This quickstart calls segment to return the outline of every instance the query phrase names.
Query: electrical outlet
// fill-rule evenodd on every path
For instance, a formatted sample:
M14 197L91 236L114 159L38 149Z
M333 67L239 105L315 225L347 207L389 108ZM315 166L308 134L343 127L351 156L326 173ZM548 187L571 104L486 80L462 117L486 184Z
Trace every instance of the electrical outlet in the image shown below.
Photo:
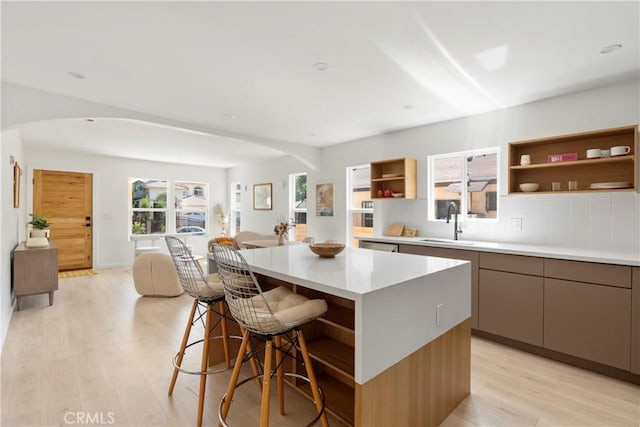
M437 304L436 307L436 326L438 326L440 325L441 315L441 309L443 306L443 304Z
M510 228L513 229L521 230L522 228L522 218L510 218Z

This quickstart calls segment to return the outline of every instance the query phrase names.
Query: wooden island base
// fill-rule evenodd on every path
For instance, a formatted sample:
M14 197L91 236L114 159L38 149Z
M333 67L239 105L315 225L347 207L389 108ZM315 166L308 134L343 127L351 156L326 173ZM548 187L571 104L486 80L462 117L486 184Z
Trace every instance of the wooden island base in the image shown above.
M404 263L406 270L418 270L387 286L374 281L367 284L366 279L377 276L366 270L351 268L361 272L357 286L341 282L341 278L353 276L345 273L347 262L321 262L306 248L293 245L244 251L250 266L256 270L262 264L251 257L262 255L271 260L296 259L296 271L314 271L319 275L330 271L330 278L311 280L265 268L254 273L264 290L282 285L308 298L325 300L329 309L324 315L301 326L318 383L326 395L326 411L346 425L362 427L423 426L438 426L470 393L471 334L470 267L466 262L432 257L426 265L421 256L395 254L387 260L380 252L347 248L343 257L349 261L349 266L376 265L386 260L394 265ZM296 348L284 361L286 371L301 374L305 372ZM285 381L295 390L311 398L309 386L305 381L290 377ZM209 363L214 366L223 360L222 345L214 345L210 347ZM441 326L428 323L435 319L436 302L447 306ZM391 316L384 312L389 306L402 307L408 312ZM229 322L229 334L239 335L237 323ZM231 355L238 354L237 340L231 340ZM351 294L346 289L365 289ZM219 326L214 329L214 337L221 332ZM411 302L418 300L423 302L417 306ZM316 269L320 262L324 269Z
M470 394L471 320L467 319L433 341L391 367L363 385L355 384L355 425L371 427L404 426L438 426Z

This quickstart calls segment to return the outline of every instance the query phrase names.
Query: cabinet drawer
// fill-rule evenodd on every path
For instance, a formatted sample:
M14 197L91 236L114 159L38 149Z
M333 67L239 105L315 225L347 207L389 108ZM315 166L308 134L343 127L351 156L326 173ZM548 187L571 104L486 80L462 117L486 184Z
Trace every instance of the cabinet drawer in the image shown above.
M480 268L531 275L543 276L543 258L515 255L510 255L484 252L480 252L479 264Z
M479 277L479 329L488 332L505 337L532 344L542 346L543 340L543 278L534 276L480 269Z
M627 266L594 263L578 261L573 261L553 259L544 259L544 276L547 277L582 282L629 288L631 288L631 267Z
M625 370L630 370L631 316L631 290L555 279L544 279L544 347Z

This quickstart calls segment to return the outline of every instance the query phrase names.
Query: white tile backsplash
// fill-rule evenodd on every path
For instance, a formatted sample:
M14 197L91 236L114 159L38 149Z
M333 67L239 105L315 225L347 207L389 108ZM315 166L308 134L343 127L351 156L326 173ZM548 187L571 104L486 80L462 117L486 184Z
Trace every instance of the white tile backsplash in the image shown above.
M603 192L600 193L501 196L500 201L500 220L496 223L482 225L477 223L468 225L469 231L465 237L480 240L535 244L629 252L638 252L640 257L640 194L632 192L619 193ZM513 230L510 225L510 218L522 218L522 230Z

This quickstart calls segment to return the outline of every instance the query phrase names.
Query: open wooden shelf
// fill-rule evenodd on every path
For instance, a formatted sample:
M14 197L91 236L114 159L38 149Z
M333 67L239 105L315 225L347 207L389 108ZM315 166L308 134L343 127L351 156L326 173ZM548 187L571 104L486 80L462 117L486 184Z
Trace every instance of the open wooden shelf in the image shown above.
M383 198L392 199L416 199L417 195L417 160L409 158L398 158L388 160L371 162L370 167L371 199L378 199ZM404 195L400 197L385 197L377 195L379 192L384 193L385 190L389 190L394 193L403 193Z
M316 375L318 384L323 391L326 397L325 407L327 411L340 420L349 425L354 426L354 389L348 385L340 381L329 375L321 373ZM310 398L312 398L310 387L308 383L304 382L295 388Z
M544 168L566 167L577 166L593 165L613 163L624 162L634 162L634 157L630 155L624 155L626 156L621 156L605 158L589 159L565 162L543 163L527 165L516 165L510 166L510 170L520 170Z
M307 343L308 350L311 357L352 378L354 374L354 348L350 346L328 337L322 337L308 342Z
M353 331L355 326L354 313L353 309L334 304L328 303L328 309L324 316L317 319L318 321L330 324L338 327L348 331Z
M603 192L638 191L638 146L637 139L638 129L636 125L617 128L600 130L509 143L509 194L561 194L583 192ZM586 151L590 149L609 149L615 146L629 146L631 151L628 155L603 158L586 158ZM631 183L631 187L612 189L592 189L590 184L607 182ZM558 155L566 153L577 153L580 160L548 163L548 155ZM521 192L519 186L523 183L539 183L539 192ZM525 154L530 156L531 165L520 165L520 157ZM568 181L575 181L579 184L577 190L568 190ZM560 182L561 191L551 191L552 182Z

